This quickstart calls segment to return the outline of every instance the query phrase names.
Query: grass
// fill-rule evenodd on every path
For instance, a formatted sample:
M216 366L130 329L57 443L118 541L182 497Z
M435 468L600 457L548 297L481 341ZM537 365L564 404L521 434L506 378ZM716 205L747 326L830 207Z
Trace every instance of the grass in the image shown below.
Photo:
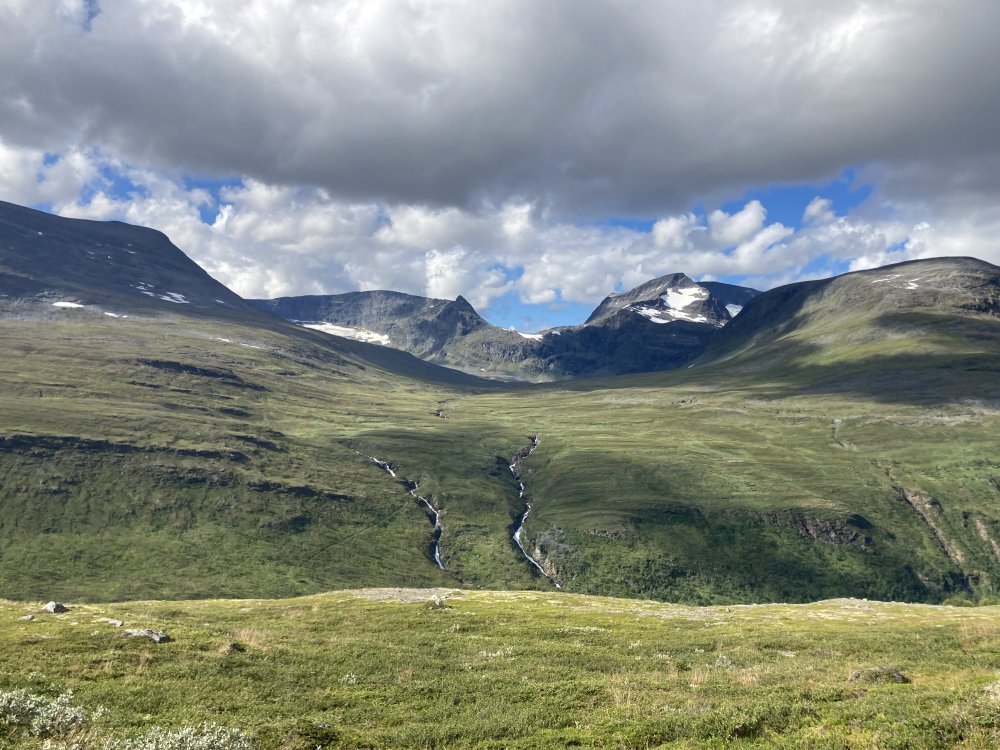
M695 603L800 602L843 596L929 602L997 596L1000 579L1000 463L995 450L1000 429L1000 328L995 317L879 297L862 277L850 277L795 305L733 322L733 351L715 351L697 368L639 376L530 386L490 383L428 365L394 350L337 339L257 316L218 318L195 314L110 320L97 309L0 321L0 595L24 599L62 597L78 600L285 596L370 585L551 589L509 539L527 499L534 506L525 528L530 551L546 564L567 591ZM408 491L414 481L442 513L444 573L432 561L432 524ZM528 496L522 500L507 465L538 434L541 445L522 466ZM390 462L396 481L367 457Z
M72 690L75 703L89 712L107 709L91 728L91 737L135 736L155 726L168 728L212 722L254 733L263 748L491 747L520 748L579 747L624 748L686 747L991 748L1000 740L1000 705L987 688L1000 680L1000 610L835 600L806 605L696 607L543 592L372 589L281 600L146 602L75 606L63 615L39 614L37 604L0 602L1 690L25 689L48 697ZM161 645L122 636L105 618L168 631L174 641ZM42 742L0 724L5 748L34 748ZM908 684L878 679L882 667L900 671ZM434 595L443 596L445 607L433 606ZM17 619L35 612L34 622Z

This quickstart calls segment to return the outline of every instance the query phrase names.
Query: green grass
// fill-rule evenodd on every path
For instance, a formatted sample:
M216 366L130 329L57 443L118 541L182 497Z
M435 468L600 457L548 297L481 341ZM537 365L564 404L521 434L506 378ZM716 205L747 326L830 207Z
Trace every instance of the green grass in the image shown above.
M862 284L833 283L819 300L801 300L792 317L733 323L733 351L716 351L694 370L533 386L488 383L427 365L391 349L332 338L273 321L180 317L113 319L85 310L44 322L29 319L0 321L0 594L16 598L126 599L296 595L367 585L428 585L551 590L510 541L512 526L525 508L506 464L538 434L541 445L522 467L532 512L525 527L529 544L568 591L696 603L801 602L841 596L928 602L995 596L1000 585L1000 378L1000 328L995 317L929 305L917 310L891 305ZM442 512L444 573L433 564L428 516L407 491L413 481ZM396 481L365 456L391 462Z
M172 728L209 721L254 733L263 748L542 748L561 747L654 748L658 747L993 748L1000 739L1000 702L985 689L1000 680L1000 609L939 607L841 600L809 604L701 608L566 594L395 589L332 593L297 599L262 601L139 602L75 606L65 615L39 614L37 604L0 602L0 690L24 689L51 697L72 689L75 703L90 711L108 709L90 728L90 738L136 735L154 726ZM167 630L174 642L160 645L125 637L103 618L123 619L127 626ZM42 742L0 723L0 740L9 748L38 748ZM852 673L875 674L882 666L898 670L911 682L851 681ZM434 594L445 596L445 609L431 605ZM18 620L25 612L37 615L33 623Z

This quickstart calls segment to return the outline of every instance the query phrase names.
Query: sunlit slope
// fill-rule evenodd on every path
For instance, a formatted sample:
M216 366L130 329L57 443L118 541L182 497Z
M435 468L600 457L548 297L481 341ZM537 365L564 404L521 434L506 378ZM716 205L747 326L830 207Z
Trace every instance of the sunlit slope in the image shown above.
M724 364L727 377L765 372L788 383L799 382L815 390L852 391L888 399L896 388L906 401L924 397L927 402L954 399L956 392L947 390L939 377L942 371L954 372L956 390L968 386L985 397L995 398L1000 392L997 364L1000 347L1000 268L972 258L942 258L902 263L824 280L788 285L766 293L753 300L701 357L698 364Z

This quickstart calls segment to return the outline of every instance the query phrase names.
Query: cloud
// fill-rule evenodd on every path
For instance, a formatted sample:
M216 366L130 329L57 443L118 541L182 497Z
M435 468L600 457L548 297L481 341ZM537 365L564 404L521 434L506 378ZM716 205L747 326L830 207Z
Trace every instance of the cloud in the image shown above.
M96 147L125 161L187 172L245 176L266 184L320 187L339 200L467 208L505 204L517 197L564 219L684 210L694 201L735 195L749 185L824 180L849 165L880 164L890 171L917 163L929 176L947 174L959 159L965 178L996 194L1000 177L981 162L1000 153L994 123L1000 119L1000 90L994 77L1000 61L992 30L1000 25L1000 6L991 0L958 0L945 4L902 2L858 3L761 0L726 3L580 3L572 0L453 3L371 0L362 3L255 0L143 0L133 3L103 3L96 18L91 3L62 0L20 0L0 9L5 42L0 52L0 136L12 143L44 151Z
M762 288L818 272L937 255L972 255L1000 263L1000 85L1000 53L992 30L1000 25L1000 5L990 0L955 0L949 3L735 0L731 2L648 3L511 0L503 3L289 0L139 0L129 3L82 0L6 0L0 7L0 197L76 216L113 218L160 228L215 276L248 297L386 288L445 297L463 296L484 309L512 293L529 305L592 304L608 293L671 272L740 279ZM747 199L748 188L827 183L847 170L871 191L868 200L844 214L820 189L796 226L765 199ZM609 224L611 217L647 219L650 231ZM204 180L224 179L222 190L188 187Z
M50 201L56 213L84 218L121 220L161 229L214 276L244 296L258 297L345 292L360 289L389 289L442 298L464 296L487 313L494 301L512 291L526 304L549 305L573 302L592 305L614 289L627 289L658 276L681 271L695 278L731 278L762 288L817 274L817 269L864 268L900 260L945 255L973 255L1000 264L1000 209L992 206L971 210L949 199L940 204L863 205L849 215L837 216L829 199L816 198L806 207L801 228L768 221L765 205L754 199L736 210L664 215L647 231L602 224L579 224L552 219L523 199L476 210L338 200L322 189L270 185L249 179L213 192L187 186L180 175L127 165L98 151L51 154L10 147L0 141L0 191L20 203ZM202 220L205 208L217 216L211 224Z
M758 234L763 229L766 216L766 211L759 200L754 200L745 205L743 209L732 215L717 209L708 216L708 227L711 238L721 247L729 247L741 244Z

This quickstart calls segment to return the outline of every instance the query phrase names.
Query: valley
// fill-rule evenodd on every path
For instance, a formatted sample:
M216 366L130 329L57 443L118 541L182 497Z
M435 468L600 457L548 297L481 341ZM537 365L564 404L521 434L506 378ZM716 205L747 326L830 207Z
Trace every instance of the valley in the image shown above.
M753 298L680 368L628 375L531 383L492 380L448 369L387 346L341 338L273 317L226 291L147 229L67 220L9 209L0 259L0 645L4 655L0 741L13 748L115 748L110 739L158 731L223 732L226 748L659 746L992 747L996 744L997 597L1000 584L1000 317L1000 269L974 259L935 259L778 288ZM47 251L86 253L97 242L110 249L98 274L48 273ZM69 730L34 733L9 717L22 705L79 718ZM171 635L159 645L121 635L109 621ZM637 313L633 321L662 331L691 321L656 323ZM50 598L68 603L69 613L40 612ZM194 729L206 721L231 729Z
M780 288L754 298L689 367L626 377L520 384L478 378L434 365L389 347L339 338L276 319L243 303L149 229L71 221L13 208L4 273L22 281L8 285L0 321L0 411L4 416L0 460L0 584L6 596L84 600L301 595L361 585L440 585L552 589L556 580L565 591L705 604L806 601L845 596L924 602L993 597L1000 579L1000 463L993 448L1000 430L1000 320L994 313L1000 287L997 268L971 259L929 260ZM138 273L110 262L97 276L52 276L17 250L16 239L30 247L56 241L85 257L95 242L142 265L143 290L131 281ZM669 278L663 297L708 299L708 292L679 276ZM165 289L192 302L147 295L146 288Z

